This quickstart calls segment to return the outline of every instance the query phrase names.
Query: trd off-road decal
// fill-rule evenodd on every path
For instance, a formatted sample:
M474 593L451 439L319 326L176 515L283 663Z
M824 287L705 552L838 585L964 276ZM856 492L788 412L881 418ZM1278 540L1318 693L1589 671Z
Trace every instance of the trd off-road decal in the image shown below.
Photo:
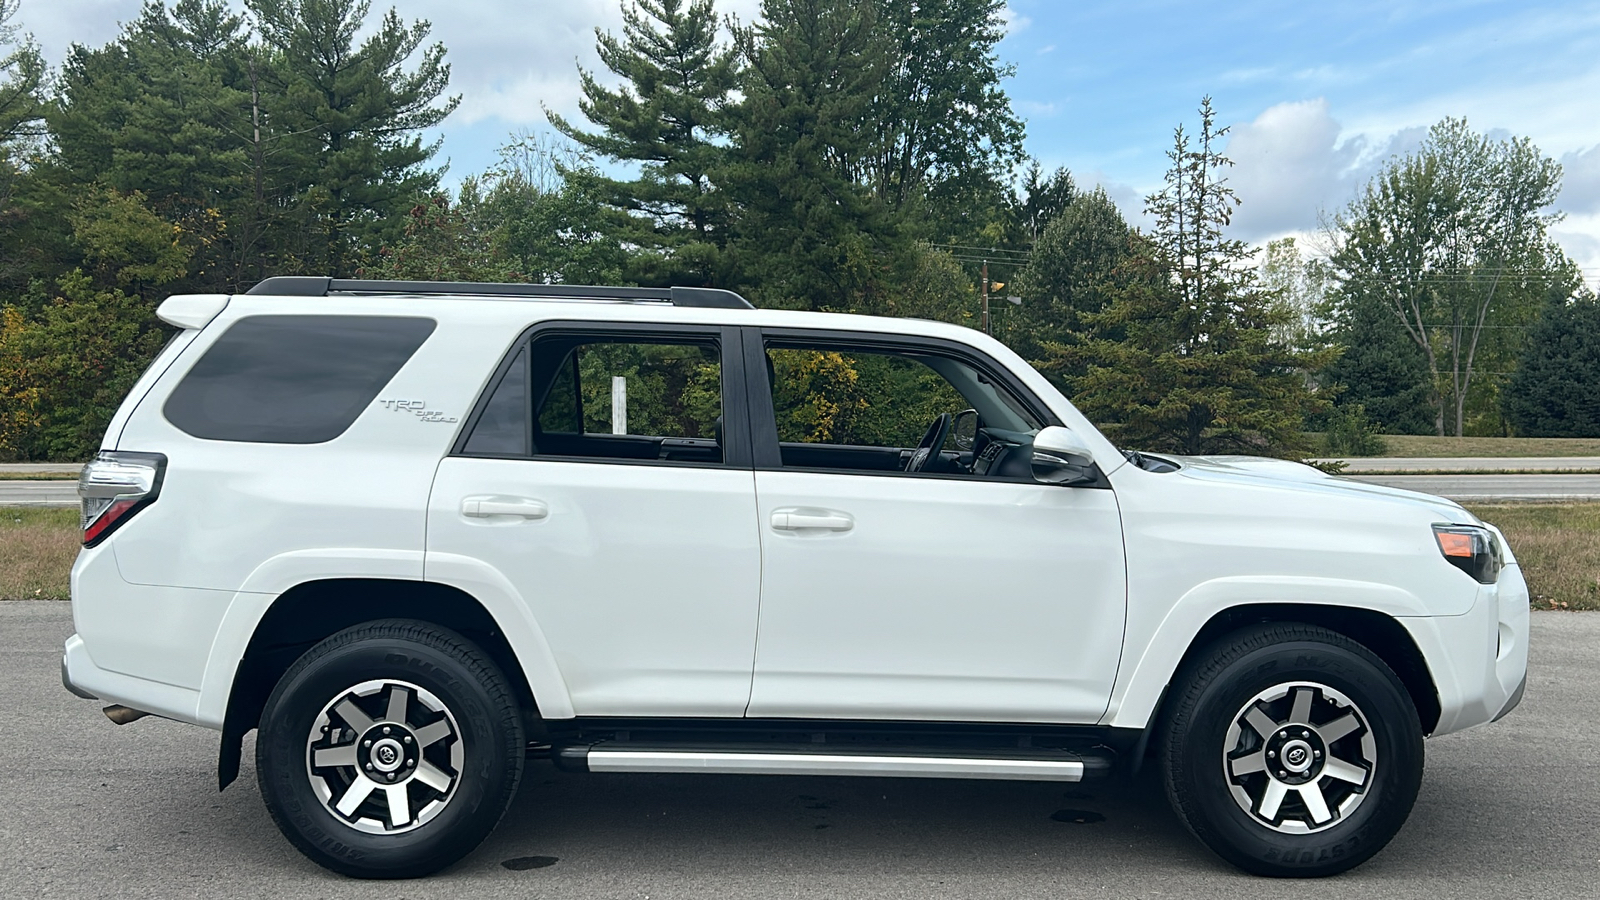
M378 399L377 403L384 408L417 416L422 422L439 423L455 423L459 420L455 417L448 417L441 411L428 409L426 401L422 400L396 399Z

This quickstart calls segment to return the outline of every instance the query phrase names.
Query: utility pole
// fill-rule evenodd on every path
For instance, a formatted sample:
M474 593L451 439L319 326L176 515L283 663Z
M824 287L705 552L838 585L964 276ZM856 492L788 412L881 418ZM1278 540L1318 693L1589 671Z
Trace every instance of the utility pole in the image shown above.
M985 260L982 266L982 282L981 287L982 305L981 330L986 334L990 333L989 286L989 278L987 261Z

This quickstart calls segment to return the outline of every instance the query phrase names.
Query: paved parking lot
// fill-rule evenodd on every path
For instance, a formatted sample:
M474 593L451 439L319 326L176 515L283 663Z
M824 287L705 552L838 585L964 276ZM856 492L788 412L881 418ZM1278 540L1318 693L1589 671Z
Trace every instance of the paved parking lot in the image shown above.
M1412 820L1386 852L1351 874L1315 883L1277 882L1242 876L1209 856L1173 819L1153 779L1130 786L784 777L566 775L535 762L510 815L488 842L459 866L429 880L401 883L354 882L324 872L288 848L260 803L248 755L241 782L218 795L214 783L215 733L152 718L119 728L100 715L97 704L67 695L59 684L60 643L71 631L70 611L64 603L14 602L0 604L0 763L6 804L0 814L0 897L177 897L567 898L1120 897L1313 898L1600 897L1600 731L1595 685L1600 666L1600 614L1535 613L1532 677L1526 701L1512 717L1494 725L1428 742L1428 773Z

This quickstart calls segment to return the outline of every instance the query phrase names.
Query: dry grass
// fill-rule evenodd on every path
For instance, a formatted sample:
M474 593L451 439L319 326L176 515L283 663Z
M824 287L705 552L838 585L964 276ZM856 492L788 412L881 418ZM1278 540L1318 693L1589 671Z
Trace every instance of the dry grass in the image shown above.
M1600 610L1600 503L1528 504L1471 506L1473 512L1502 530L1516 555L1529 584L1533 607L1540 609Z
M0 600L23 599L69 599L69 572L81 542L78 510L69 508L0 508Z
M1406 435L1383 435L1386 448L1383 457L1440 457L1449 458L1472 457L1555 457L1600 456L1600 438L1554 438L1442 437Z

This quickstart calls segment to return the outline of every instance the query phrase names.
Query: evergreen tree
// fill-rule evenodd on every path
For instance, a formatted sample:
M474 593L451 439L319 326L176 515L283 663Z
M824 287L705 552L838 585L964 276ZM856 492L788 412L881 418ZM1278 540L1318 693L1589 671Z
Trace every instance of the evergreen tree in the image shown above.
M1581 288L1574 294L1565 285L1552 291L1537 323L1531 330L1521 359L1504 396L1505 415L1520 436L1537 437L1600 437L1600 298Z
M1059 167L1047 177L1036 159L1026 169L1021 187L1021 196L1014 199L1015 214L1014 229L1011 239L1014 244L1035 245L1052 221L1064 212L1080 193L1069 170Z
M0 0L0 166L5 163L10 148L20 139L37 135L37 125L43 111L43 90L46 68L38 47L30 36L19 37L19 27L13 22L22 0Z
M731 251L737 279L765 303L819 309L852 310L880 286L880 274L889 253L897 246L897 231L883 201L864 185L865 165L875 141L874 103L884 88L887 50L879 32L878 6L869 0L763 0L759 21L735 34L745 64L741 87L744 97L736 112L735 161L729 170L729 189L739 208Z
M626 81L614 91L580 68L583 115L600 130L585 132L552 112L548 117L561 132L600 157L640 165L639 177L628 182L592 171L573 173L589 184L583 189L630 213L622 239L658 254L659 268L639 273L644 280L697 284L719 284L722 272L721 253L728 240L728 204L719 182L727 151L719 139L729 130L726 108L737 76L735 51L718 46L716 17L711 0L640 0L623 7L624 29L622 39L597 30L598 54L609 70Z
M19 27L13 22L21 0L0 0L0 291L17 288L27 280L30 260L38 256L40 248L25 235L27 212L18 202L18 194L26 191L23 155L35 142L44 108L45 63L32 37L20 36Z
M1387 434L1434 434L1436 405L1432 398L1431 377L1425 355L1383 303L1363 294L1357 285L1346 284L1338 287L1329 300L1335 312L1333 325L1326 337L1341 352L1322 375L1335 394L1338 407L1361 406L1365 414Z
M1164 190L1147 198L1146 211L1157 222L1151 237L1137 236L1105 309L1084 316L1085 326L1075 345L1050 347L1059 367L1084 373L1067 377L1069 396L1116 439L1136 448L1189 454L1242 453L1294 456L1307 450L1301 429L1305 411L1316 403L1306 385L1305 372L1323 360L1295 350L1274 335L1285 319L1271 296L1258 286L1247 247L1223 234L1237 200L1222 173L1231 163L1214 146L1228 131L1216 127L1209 97L1200 107L1200 133L1193 142L1181 126L1177 128Z
M1048 221L1034 247L1028 263L1017 278L1017 292L1024 302L1008 314L1012 317L1003 335L1010 346L1027 359L1043 359L1048 344L1064 345L1074 341L1073 335L1084 327L1084 316L1102 311L1112 290L1112 276L1129 254L1130 228L1104 190L1098 189L1076 194L1055 214L1042 202L1036 215Z
M416 197L433 194L439 174L423 166L437 153L438 143L424 145L417 132L438 125L459 103L458 97L442 98L450 77L443 44L426 47L409 72L405 68L432 30L425 20L406 25L392 8L358 46L357 37L366 27L370 0L246 0L263 41L271 51L270 63L261 73L267 115L283 137L282 152L297 177L288 192L306 241L299 250L298 269L337 276L354 272L365 249L392 242L401 234Z
M47 116L55 149L45 174L73 204L86 185L97 183L124 194L138 193L156 214L178 226L195 265L186 289L225 291L239 287L235 228L248 213L249 157L242 112L249 98L243 88L248 36L244 21L221 0L180 0L171 12L162 3L147 3L139 18L128 24L115 41L101 48L75 46L62 67L58 95Z

